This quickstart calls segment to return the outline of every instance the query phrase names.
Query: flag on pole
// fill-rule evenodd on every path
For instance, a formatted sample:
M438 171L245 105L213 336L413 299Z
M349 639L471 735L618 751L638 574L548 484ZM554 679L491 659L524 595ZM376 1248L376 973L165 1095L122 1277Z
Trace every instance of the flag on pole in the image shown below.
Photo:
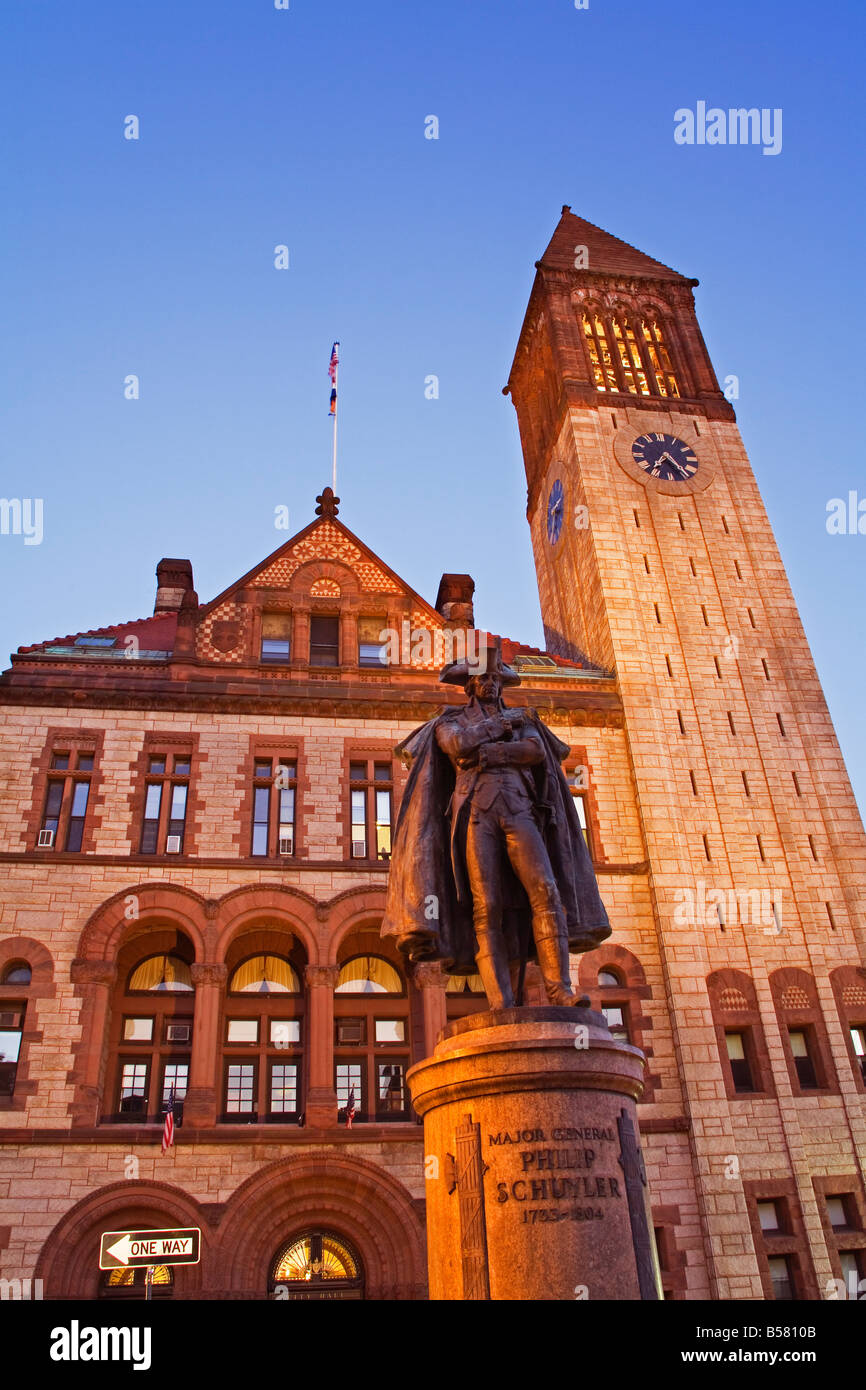
M355 1111L355 1095L354 1086L350 1090L346 1106L346 1120L347 1128L352 1128Z
M173 1114L174 1100L174 1089L172 1088L169 1098L168 1107L165 1118L162 1140L162 1153L164 1154L173 1146L174 1138L174 1118Z
M337 371L339 363L338 349L340 345L338 341L333 344L329 367L329 376L332 386L330 397L329 415L335 418L337 411Z

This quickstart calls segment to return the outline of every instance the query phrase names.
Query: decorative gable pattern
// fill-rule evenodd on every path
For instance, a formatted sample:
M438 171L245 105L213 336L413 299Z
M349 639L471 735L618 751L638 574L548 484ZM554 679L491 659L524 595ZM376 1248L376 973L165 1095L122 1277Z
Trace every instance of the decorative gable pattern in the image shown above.
M331 521L324 520L310 533L299 540L294 547L256 575L250 582L250 588L284 587L302 565L311 561L325 559L343 563L355 573L362 591L369 592L399 594L401 588L388 573L372 561Z

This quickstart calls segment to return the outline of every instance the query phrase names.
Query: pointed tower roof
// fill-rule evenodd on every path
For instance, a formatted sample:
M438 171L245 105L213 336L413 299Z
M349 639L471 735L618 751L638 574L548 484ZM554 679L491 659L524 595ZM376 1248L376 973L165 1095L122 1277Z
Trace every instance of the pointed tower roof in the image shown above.
M564 205L559 223L538 265L555 269L575 269L575 247L586 246L588 254L588 272L641 276L678 281L693 285L697 283L588 221L574 214L568 205Z

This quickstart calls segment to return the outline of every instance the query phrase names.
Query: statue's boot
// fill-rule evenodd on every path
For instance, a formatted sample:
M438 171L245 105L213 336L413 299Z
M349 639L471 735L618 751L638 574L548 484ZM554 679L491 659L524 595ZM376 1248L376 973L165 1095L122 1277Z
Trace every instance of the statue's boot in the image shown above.
M490 1010L501 1010L514 1007L515 1002L509 965L505 955L504 944L491 947L489 938L485 935L478 937L479 949L475 957L476 965L486 993Z
M554 913L539 914L533 925L538 962L541 971L548 1000L552 1005L563 1006L590 1007L590 1001L587 996L578 996L572 989L570 981L568 941L564 925Z

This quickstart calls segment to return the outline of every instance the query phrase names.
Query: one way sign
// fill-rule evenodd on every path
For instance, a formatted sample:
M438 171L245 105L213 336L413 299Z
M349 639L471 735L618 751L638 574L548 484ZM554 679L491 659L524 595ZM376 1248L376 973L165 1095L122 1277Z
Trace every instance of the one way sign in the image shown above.
M200 1228L181 1228L168 1230L149 1230L130 1232L106 1232L101 1235L99 1269L128 1268L159 1265L197 1264L200 1260Z

